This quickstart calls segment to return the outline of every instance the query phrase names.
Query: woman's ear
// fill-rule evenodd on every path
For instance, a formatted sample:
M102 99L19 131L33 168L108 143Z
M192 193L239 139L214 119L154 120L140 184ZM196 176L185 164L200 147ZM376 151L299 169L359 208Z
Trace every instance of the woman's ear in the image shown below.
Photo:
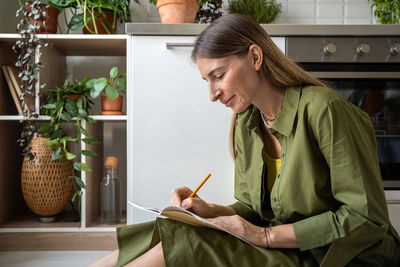
M260 70L263 62L263 52L260 46L254 44L249 47L249 54L251 62L254 67L256 71Z

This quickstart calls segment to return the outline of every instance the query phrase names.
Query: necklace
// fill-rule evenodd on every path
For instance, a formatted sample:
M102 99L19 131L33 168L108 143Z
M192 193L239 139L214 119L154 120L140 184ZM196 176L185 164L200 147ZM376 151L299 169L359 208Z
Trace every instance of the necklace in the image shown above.
M263 122L267 128L273 127L268 123L274 122L272 121L275 121L276 117L272 119L269 119L263 112L259 112L261 113L261 115Z

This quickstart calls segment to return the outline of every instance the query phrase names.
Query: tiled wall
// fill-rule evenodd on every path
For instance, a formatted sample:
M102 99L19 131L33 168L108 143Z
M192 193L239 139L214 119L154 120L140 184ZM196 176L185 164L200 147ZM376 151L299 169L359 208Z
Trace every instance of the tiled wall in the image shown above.
M376 23L368 0L278 0L276 1L282 4L282 13L278 22L278 23L301 24L371 24Z
M282 4L282 11L278 23L291 24L372 24L376 23L372 13L373 13L367 0L276 0L277 2ZM131 9L133 14L133 20L136 22L159 22L160 20L158 13L154 5L149 4L147 0L140 0L141 5L134 4ZM227 8L227 0L223 0L223 6Z

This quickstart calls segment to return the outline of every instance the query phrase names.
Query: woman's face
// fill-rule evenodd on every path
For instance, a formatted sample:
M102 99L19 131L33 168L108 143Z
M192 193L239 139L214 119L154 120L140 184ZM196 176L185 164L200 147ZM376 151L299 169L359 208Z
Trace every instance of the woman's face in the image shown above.
M249 52L247 56L242 57L236 56L229 56L221 58L197 58L197 64L203 79L207 81L209 85L210 99L212 101L218 100L227 107L230 107L235 113L239 113L247 109L254 99L256 93L257 83L259 80L259 73L250 52Z

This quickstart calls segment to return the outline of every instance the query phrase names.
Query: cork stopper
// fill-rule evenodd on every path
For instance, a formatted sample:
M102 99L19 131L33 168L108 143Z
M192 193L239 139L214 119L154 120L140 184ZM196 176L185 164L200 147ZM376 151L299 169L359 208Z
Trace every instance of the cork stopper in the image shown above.
M105 165L106 166L110 166L116 169L118 165L118 158L112 156L108 156L107 158L106 156Z

